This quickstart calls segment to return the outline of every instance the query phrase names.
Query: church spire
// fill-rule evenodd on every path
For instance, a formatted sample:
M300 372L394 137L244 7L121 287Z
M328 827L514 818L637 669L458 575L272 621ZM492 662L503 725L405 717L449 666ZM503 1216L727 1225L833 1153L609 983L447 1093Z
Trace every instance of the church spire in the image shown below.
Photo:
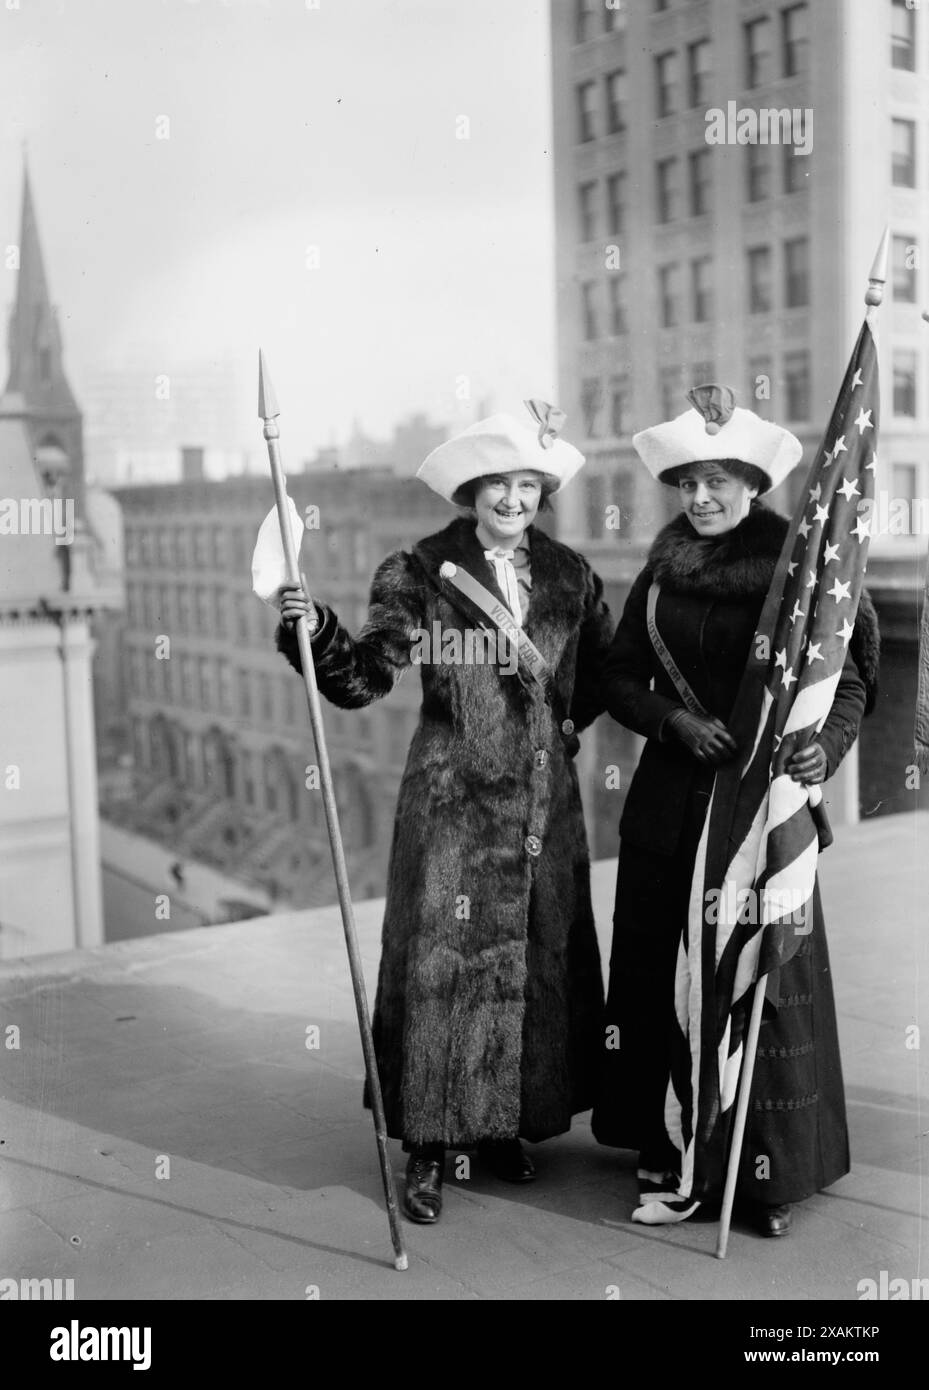
M39 423L67 425L80 417L80 412L64 370L62 341L56 312L51 302L28 171L24 156L22 209L19 245L19 269L15 301L10 318L8 338L9 372L5 395L19 395L25 417Z

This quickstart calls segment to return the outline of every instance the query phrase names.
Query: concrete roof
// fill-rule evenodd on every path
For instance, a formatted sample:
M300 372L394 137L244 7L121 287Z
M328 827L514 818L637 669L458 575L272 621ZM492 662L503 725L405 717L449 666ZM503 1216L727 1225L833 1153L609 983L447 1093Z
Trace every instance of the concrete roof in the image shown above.
M603 1299L617 1285L623 1299L857 1299L862 1278L915 1277L927 1219L920 1211L920 1151L928 1124L924 1053L907 1046L907 1026L926 1022L929 815L888 817L842 831L820 865L840 1019L854 1167L850 1176L800 1207L789 1238L766 1242L736 1223L725 1263L714 1259L716 1225L707 1221L651 1230L631 1224L634 1157L596 1146L583 1116L569 1135L533 1148L539 1180L528 1188L509 1188L472 1163L469 1177L458 1180L449 1161L444 1215L437 1227L403 1226L411 1263L407 1273L394 1272L370 1120L360 1105L362 1068L338 909L281 915L127 942L92 951L0 964L0 1017L7 1045L0 1048L0 1245L4 1277L74 1278L76 1299L304 1299L314 1286L324 1299ZM356 907L370 998L374 987L382 903ZM606 959L615 863L594 866L595 897ZM319 1049L305 1046L310 1025L320 1028ZM170 1157L169 1176L157 1176L160 1156ZM392 1144L395 1172L402 1173L401 1147ZM10 1047L10 1025L19 1028L19 1047Z

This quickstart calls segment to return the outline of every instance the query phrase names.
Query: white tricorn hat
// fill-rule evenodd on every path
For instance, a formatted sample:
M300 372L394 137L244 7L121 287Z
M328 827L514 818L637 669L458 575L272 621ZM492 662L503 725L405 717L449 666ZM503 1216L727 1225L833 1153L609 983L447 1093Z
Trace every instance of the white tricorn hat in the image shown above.
M525 422L505 413L498 413L476 422L432 451L417 470L417 477L450 502L463 484L483 476L533 470L550 476L556 480L555 492L567 484L584 464L585 458L576 448L555 436L566 419L564 412L538 399L524 402L536 423Z
M697 386L687 393L694 407L671 420L639 432L633 436L632 443L649 472L659 481L671 481L663 475L680 466L696 462L735 460L758 469L768 481L762 492L774 488L789 474L802 457L802 445L795 435L749 410L735 407L732 389L712 384Z

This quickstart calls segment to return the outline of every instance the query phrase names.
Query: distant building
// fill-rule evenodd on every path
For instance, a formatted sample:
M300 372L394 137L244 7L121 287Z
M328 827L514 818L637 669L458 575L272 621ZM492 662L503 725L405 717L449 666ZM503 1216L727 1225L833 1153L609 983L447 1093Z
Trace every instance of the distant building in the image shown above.
M925 267L929 246L929 176L922 137L929 100L929 24L922 9L896 0L817 0L817 4L764 0L651 0L609 7L601 0L551 0L558 343L561 405L570 417L566 433L589 458L578 485L558 498L559 535L586 552L603 576L618 615L649 540L676 508L640 467L630 443L633 432L686 410L685 390L706 380L731 384L743 404L792 428L813 458L864 314L867 275L889 212L893 255L879 325L882 404L877 491L909 502L929 494L929 396L926 329L918 311L929 302ZM860 765L852 758L829 792L848 817L915 806L903 772L911 757L919 580L928 543L923 534L879 537L872 545L868 581L881 615L884 638L884 695L860 740ZM604 854L614 842L619 799L603 788L602 767L616 762L631 773L639 747L634 737L603 720L588 766ZM707 112L789 110L791 143L707 143ZM803 485L802 468L771 502L788 513ZM609 506L619 507L620 529L607 529Z
M135 780L132 800L104 810L124 825L176 847L178 854L212 863L296 906L336 901L321 793L306 786L306 768L315 762L302 682L273 647L277 613L252 595L250 564L257 531L274 498L267 476L118 489L114 494L123 508L128 614L125 643ZM449 506L416 480L402 480L385 470L293 473L287 482L297 509L319 508L319 529L307 531L301 556L309 583L355 633L365 619L372 573L386 554L444 526L451 519ZM323 701L324 718L352 886L359 898L383 894L398 782L418 715L420 678L412 668L389 697L360 711L340 711Z
M118 595L107 591L95 570L99 556L87 518L81 413L66 376L58 317L51 303L28 174L24 172L18 279L9 328L9 376L0 403L0 635L0 956L11 957L97 945L103 939L91 663L91 622L104 606L118 603Z

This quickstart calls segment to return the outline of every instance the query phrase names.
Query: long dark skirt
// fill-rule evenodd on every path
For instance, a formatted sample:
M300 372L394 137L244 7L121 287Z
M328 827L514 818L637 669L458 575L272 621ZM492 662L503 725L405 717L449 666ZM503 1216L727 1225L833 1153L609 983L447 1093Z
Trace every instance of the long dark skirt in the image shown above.
M738 1191L742 1198L773 1204L799 1201L837 1180L849 1171L848 1136L835 1010L822 909L817 886L814 898L813 930L780 973L777 1016L762 1023ZM678 945L686 916L695 851L671 859L625 843L620 850L606 1020L619 1028L619 1049L605 1051L604 1081L593 1115L593 1134L603 1144L639 1150L643 1166L660 1170L680 1161L664 1126L664 1107L669 1075L669 1040L673 1018L673 985Z

